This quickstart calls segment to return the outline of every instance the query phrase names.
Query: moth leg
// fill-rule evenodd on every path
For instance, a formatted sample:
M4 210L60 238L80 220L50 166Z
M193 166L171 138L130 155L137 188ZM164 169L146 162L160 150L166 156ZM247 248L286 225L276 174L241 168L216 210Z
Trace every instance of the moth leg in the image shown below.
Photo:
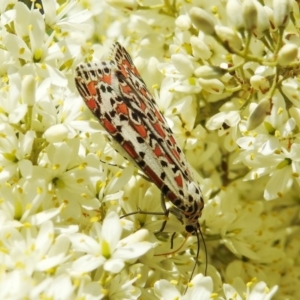
M148 215L148 214L153 215L160 215L165 216L165 220L164 220L160 229L157 233L162 233L167 223L170 211L182 224L184 224L183 219L184 216L180 210L175 207L167 208L165 202L164 196L161 192L161 204L163 211L164 212L154 212L144 211L139 208L138 207L138 211L135 211L121 216L120 219L124 218L125 217L137 214L141 214ZM174 232L171 237L171 243L170 248L173 249L174 241L176 233L177 232Z
M159 232L163 232L168 220L169 213L171 213L183 224L184 224L183 220L184 216L182 212L176 207L172 206L174 207L167 208L165 203L164 196L165 195L161 194L161 205L165 213L166 218L162 225L161 230L160 228ZM171 243L170 248L173 249L173 245L176 233L177 232L174 232L171 237Z
M121 219L125 217L137 214L152 215L154 215L165 216L165 220L164 220L160 229L160 230L157 231L157 233L163 232L164 229L168 220L168 218L170 211L173 213L172 210L171 210L166 207L164 197L162 193L161 196L161 204L163 211L161 212L142 211L139 207L137 211L131 212L123 215L119 218ZM175 216L179 219L177 216L177 215Z
M168 220L169 213L171 213L183 224L184 224L183 220L184 216L182 212L177 208L175 207L167 208L165 203L164 196L165 195L161 194L161 204L163 211L164 212L156 212L144 211L139 208L138 209L137 211L131 212L120 216L120 219L133 215L137 214L152 215L158 215L165 216L165 220L163 221L161 229L157 232L163 232Z
M183 224L184 224L183 220L184 216L182 212L177 208L173 206L174 207L167 208L165 203L164 196L165 195L161 194L161 205L164 212L164 214L166 217L165 221L163 222L162 227L159 231L160 232L162 232L164 229L168 220L169 213L171 213Z
M120 215L120 219L133 215L137 214L152 215L165 215L165 213L163 212L154 212L144 211L139 208L137 209L139 210L132 212L128 213L121 216ZM160 229L159 233L161 231Z
M164 198L164 196L161 192L161 204L163 211L164 216L165 214L165 219L162 224L162 226L160 230L157 232L163 232L164 229L166 225L168 220L169 212L170 212L169 209L167 209Z
M101 159L99 159L99 161L107 165L114 167L116 167L123 170L127 167L125 166L124 166L112 163L107 162ZM149 182L152 182L148 177L138 170L137 176L138 175L144 179L145 180ZM124 158L127 160L125 157Z

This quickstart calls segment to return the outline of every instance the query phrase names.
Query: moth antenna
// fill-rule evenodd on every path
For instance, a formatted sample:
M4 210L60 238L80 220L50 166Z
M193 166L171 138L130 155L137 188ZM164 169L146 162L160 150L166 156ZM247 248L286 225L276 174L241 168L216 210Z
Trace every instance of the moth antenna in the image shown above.
M156 215L165 216L165 213L163 212L151 212L140 210L138 207L138 210L133 212L128 213L121 216L120 215L120 219L133 215L139 214L146 215Z
M206 243L205 241L201 230L199 230L202 242L203 242L205 254L205 276L207 276L208 261L208 257ZM197 235L198 237L198 234Z
M188 283L190 283L193 277L195 271L199 256L200 252L200 242L199 233L197 229L195 232L196 233L197 241L197 250L195 258L195 262L189 279ZM184 292L185 295L189 287L187 283L187 286ZM202 234L201 235L202 237Z

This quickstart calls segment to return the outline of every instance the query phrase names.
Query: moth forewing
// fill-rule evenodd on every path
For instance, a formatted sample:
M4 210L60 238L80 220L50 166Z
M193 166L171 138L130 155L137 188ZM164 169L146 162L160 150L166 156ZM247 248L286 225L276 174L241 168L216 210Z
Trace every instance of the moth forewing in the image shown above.
M152 169L160 179L160 186L155 182L162 191L177 207L186 212L186 216L194 215L200 217L204 204L202 194L198 184L194 180L190 167L181 149L177 144L172 132L165 119L161 114L153 98L142 80L134 72L126 78L120 71L118 74L121 87L125 85L128 87L125 94L120 87L120 92L124 100L140 119L143 124L144 132L148 133L147 139L142 140L141 142L146 142L149 147L150 145L149 154L145 159L147 167L154 161L160 161L158 168ZM143 170L151 179L151 175L147 174L147 170ZM142 111L139 107L143 107ZM139 93L140 90L144 91Z

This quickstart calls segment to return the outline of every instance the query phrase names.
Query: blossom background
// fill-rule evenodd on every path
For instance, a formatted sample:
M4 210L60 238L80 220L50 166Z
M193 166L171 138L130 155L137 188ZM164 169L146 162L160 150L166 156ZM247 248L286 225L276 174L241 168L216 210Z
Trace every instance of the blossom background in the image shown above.
M300 129L299 60L299 2L290 0L258 1L254 0L202 1L167 0L153 1L118 0L54 1L31 2L29 7L21 2L9 0L0 2L0 121L0 299L7 299L250 299L300 299L299 237ZM171 215L164 232L158 233L164 219L156 215L133 215L122 219L118 217L139 210L161 212L160 191L109 145L105 132L89 111L77 92L74 81L74 70L79 63L107 59L111 46L116 40L128 50L171 128L177 141L184 151L204 194L205 206L200 222L207 249L207 257L202 243L193 278L189 284L197 250L197 238L190 236L180 250L171 255L171 236L174 231L173 250L179 248L186 236L183 225Z

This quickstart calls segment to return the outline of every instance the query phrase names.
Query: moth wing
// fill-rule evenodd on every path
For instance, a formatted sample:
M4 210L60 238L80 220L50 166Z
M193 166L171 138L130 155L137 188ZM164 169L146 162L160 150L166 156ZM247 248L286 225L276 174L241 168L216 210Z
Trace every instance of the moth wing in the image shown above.
M160 177L168 188L172 191L173 195L170 199L189 197L186 186L186 182L195 182L188 163L183 152L177 144L172 132L165 119L160 112L154 99L145 84L133 63L130 56L124 48L117 43L114 51L113 57L118 68L117 76L119 79L119 90L121 97L130 111L134 112L136 120L138 116L139 123L134 125L136 131L143 137L143 132L145 141L150 147L149 152L149 157L146 155L146 164L152 166L154 160L160 161L160 169L165 171L158 173ZM144 170L147 175L151 178L151 176ZM150 160L150 153L153 156ZM180 187L181 191L177 192ZM148 135L144 134L148 131Z
M75 79L78 90L85 103L110 135L119 145L114 144L116 150L143 170L160 189L163 185L163 179L157 176L162 167L157 159L155 159L153 151L149 144L146 144L151 140L146 138L151 133L147 131L144 121L145 117L131 108L131 100L123 97L120 91L120 83L117 75L118 71L114 61L105 61L101 63L80 64L76 69L76 75Z
M112 60L99 63L82 64L77 67L76 85L80 94L87 105L105 129L120 146L116 149L145 172L145 173L174 204L181 206L183 199L191 197L187 185L194 181L188 164L182 151L177 144L165 119L159 111L155 101L145 85L126 50L117 43L112 55Z
M120 89L121 94L130 98L134 103L132 103L133 108L135 108L137 112L140 112L145 120L147 127L151 132L155 133L157 138L167 139L165 144L164 151L172 158L173 164L177 165L186 179L192 180L192 173L184 154L176 142L173 133L164 117L160 112L156 103L132 61L130 56L124 47L117 43L116 42L112 55L113 56L119 71L118 76L120 81L124 81ZM129 91L126 87L130 87Z

